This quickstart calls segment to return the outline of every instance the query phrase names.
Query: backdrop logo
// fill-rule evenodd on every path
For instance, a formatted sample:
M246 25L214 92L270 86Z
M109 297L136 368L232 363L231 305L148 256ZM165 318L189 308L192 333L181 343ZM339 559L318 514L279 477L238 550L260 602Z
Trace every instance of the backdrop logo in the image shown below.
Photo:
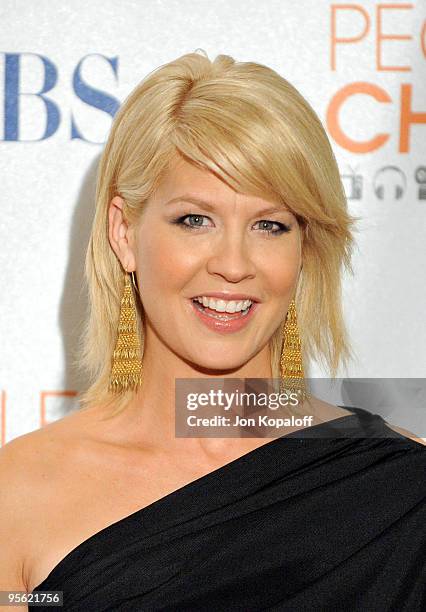
M409 12L415 10L414 4L389 4L379 3L371 8L371 13L364 5L356 4L331 4L330 45L330 63L332 71L336 71L336 61L337 51L351 50L351 46L356 45L356 60L360 65L370 62L370 71L385 72L412 72L412 67L409 63L397 64L390 58L395 55L413 57L413 64L426 59L426 19L420 20ZM370 103L374 101L378 114L382 105L393 105L398 113L398 152L409 153L411 132L413 127L426 124L426 112L414 106L413 100L415 92L411 83L401 83L398 94L389 93L384 86L362 80L345 84L332 98L329 104L326 118L328 131L337 144L351 153L370 153L383 147L393 135L386 132L376 133L363 140L351 138L345 130L340 119L343 107L356 97L356 103L362 103L362 97L368 97ZM413 35L401 32L404 27L409 29L411 23L415 24ZM352 68L347 60L341 64L346 74Z
M349 172L345 173L341 175L341 179L345 190L345 194L348 200L361 200L363 193L363 176L359 173L357 169L353 169L352 167L349 167Z
M373 188L376 196L380 199L385 199L385 194L388 190L391 195L392 199L401 199L406 191L407 185L405 174L397 166L389 165L378 170L375 175L373 181Z
M421 166L416 169L415 175L415 179L418 184L419 184L418 193L418 199L422 200L426 200L426 168L425 166Z
M84 137L72 113L69 118L62 117L59 105L50 95L58 83L58 70L53 61L46 56L34 53L4 53L4 96L3 141L36 142L46 140L52 136L59 128L61 121L69 121L70 139L78 139L95 144L104 144L94 142ZM72 86L73 92L77 98L86 104L114 117L120 105L118 100L104 91L94 87L84 80L82 73L83 65L87 58L94 56L101 58L103 62L117 79L118 57L108 58L100 54L93 53L85 56L77 63L72 75ZM25 120L21 107L21 101L23 97L37 99L39 107L41 101L40 126L43 131L41 138L28 140L20 138L20 131L21 123ZM38 90L28 91L25 87L22 76L22 57L32 58L33 62L39 62L42 76L42 83Z

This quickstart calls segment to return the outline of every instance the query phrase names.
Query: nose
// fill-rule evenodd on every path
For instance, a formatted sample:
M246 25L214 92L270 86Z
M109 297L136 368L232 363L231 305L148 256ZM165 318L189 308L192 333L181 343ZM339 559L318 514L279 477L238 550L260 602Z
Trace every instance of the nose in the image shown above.
M253 260L250 254L247 243L242 235L235 232L224 232L221 239L213 247L213 251L210 256L207 263L207 271L213 275L219 275L230 282L236 283L246 278L254 278L256 268Z

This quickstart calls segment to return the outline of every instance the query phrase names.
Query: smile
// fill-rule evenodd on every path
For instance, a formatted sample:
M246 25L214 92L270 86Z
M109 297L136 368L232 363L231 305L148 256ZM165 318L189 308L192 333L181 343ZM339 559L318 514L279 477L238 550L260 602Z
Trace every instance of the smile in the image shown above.
M235 301L229 302L222 300L216 303L209 303L209 306L205 306L200 302L201 298L195 298L191 300L192 308L199 321L209 328L215 331L225 333L232 333L240 330L246 326L251 319L259 304L248 300L237 303ZM236 312L231 312L225 311L225 307L229 305L228 310L236 310Z

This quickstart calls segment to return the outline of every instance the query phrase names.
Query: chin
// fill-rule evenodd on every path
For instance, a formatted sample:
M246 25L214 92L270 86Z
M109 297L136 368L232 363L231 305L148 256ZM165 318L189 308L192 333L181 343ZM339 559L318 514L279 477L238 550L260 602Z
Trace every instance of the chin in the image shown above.
M223 355L219 351L216 359L210 352L209 359L203 358L198 358L195 356L189 359L190 362L193 367L201 372L204 372L206 377L213 376L230 375L235 370L235 378L239 378L238 370L243 366L247 359L238 359L234 358L224 359Z

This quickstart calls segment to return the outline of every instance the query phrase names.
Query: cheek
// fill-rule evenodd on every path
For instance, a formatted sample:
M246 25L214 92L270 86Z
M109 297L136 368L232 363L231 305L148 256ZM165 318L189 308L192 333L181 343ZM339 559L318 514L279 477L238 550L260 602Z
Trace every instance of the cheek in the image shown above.
M192 249L184 248L182 241L177 240L170 232L158 231L154 233L142 230L139 235L139 239L137 251L138 267L141 285L154 293L159 292L166 293L175 287L181 286L191 275L199 263L199 255Z
M297 233L291 238L285 239L277 248L269 250L263 254L261 267L263 274L263 280L268 289L271 294L281 297L286 293L293 291L299 275L301 263L301 253L299 239Z

